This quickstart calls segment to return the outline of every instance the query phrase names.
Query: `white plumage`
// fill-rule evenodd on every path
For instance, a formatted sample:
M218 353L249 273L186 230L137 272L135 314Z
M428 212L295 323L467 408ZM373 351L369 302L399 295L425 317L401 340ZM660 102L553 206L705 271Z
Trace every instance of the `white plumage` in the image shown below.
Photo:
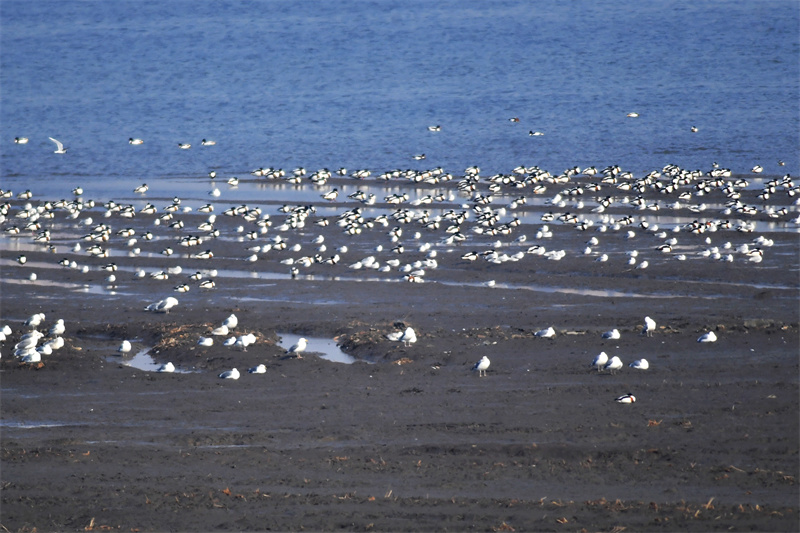
M472 368L473 371L477 370L479 373L479 377L486 375L486 371L490 365L490 361L487 356L483 356Z

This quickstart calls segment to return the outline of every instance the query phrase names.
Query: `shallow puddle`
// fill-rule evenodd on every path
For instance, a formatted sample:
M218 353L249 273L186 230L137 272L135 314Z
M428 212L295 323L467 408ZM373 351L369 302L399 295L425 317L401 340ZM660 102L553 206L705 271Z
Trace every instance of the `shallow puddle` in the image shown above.
M351 364L360 360L342 351L336 344L334 340L325 338L309 337L306 336L307 344L307 349L302 353L315 354L321 358L333 362ZM280 340L279 345L287 350L298 342L302 335L287 333L279 333Z

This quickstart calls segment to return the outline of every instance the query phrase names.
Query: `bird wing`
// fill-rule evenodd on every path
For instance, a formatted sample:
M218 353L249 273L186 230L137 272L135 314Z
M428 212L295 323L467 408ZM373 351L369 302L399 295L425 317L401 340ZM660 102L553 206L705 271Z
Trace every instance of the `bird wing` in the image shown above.
M63 144L59 141L58 140L51 137L48 138L55 143L59 151L63 150Z

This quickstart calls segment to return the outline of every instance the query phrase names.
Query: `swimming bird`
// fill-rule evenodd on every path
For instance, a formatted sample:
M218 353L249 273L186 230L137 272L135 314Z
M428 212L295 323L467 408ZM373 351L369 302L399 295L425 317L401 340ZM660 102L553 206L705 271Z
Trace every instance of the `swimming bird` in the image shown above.
M171 362L167 362L159 367L156 372L165 373L172 373L175 371L175 367L173 363Z
M614 356L603 366L604 370L609 370L611 374L613 374L624 366L622 362L618 356Z
M636 369L642 370L646 370L649 369L649 363L646 359L642 358L634 361L629 364L629 367Z
M697 340L697 342L702 343L708 343L715 342L717 341L717 337L715 333L713 331L709 331L700 336Z
M552 326L545 329L541 330L540 330L534 333L534 336L538 337L547 338L551 338L553 337L557 334Z
M615 398L615 402L621 403L625 403L627 404L634 403L636 400L635 396L629 393Z
M55 143L57 148L54 152L54 153L58 154L62 154L66 153L66 149L61 142L56 139L49 137L50 140Z
M202 139L201 144L203 146L211 146L216 145L216 141L210 140Z
M478 370L479 374L479 377L486 376L486 371L490 365L490 361L487 356L483 356L472 368L473 371Z
M441 131L441 127L440 125L437 125L433 126L428 126L428 130L432 132L437 132Z
M388 340L396 342L403 342L406 347L417 341L417 337L415 332L413 328L409 326L404 331L400 332L395 332L387 334L386 337Z
M235 368L232 369L219 374L219 378L224 379L229 379L238 380L240 376L240 375L239 371Z
M618 329L617 330L616 328L609 331L607 331L602 334L602 338L606 339L615 340L620 339L621 335Z
M635 112L631 112L626 115L626 116L630 118L635 118L639 117L639 114Z
M27 144L29 141L29 139L25 137L15 137L14 141L16 145L17 144Z
M644 317L644 324L643 329L641 334L642 334L648 337L651 337L656 328L656 323L653 319L648 316Z
M286 355L293 356L299 359L303 359L300 353L306 350L307 346L307 339L302 337L298 339L297 343L293 345L287 350Z
M255 367L249 368L248 372L252 374L261 374L266 373L266 367L264 364L260 364Z
M191 148L191 144L187 143L178 143L178 147L181 149L187 150L187 149Z
M117 352L124 354L131 352L132 346L131 342L127 340L123 340L122 342L117 349Z
M606 365L609 359L607 354L603 351L594 358L590 366L596 368L598 372L602 371L603 367Z
M129 144L134 145L139 145L143 144L144 141L140 138L129 138Z

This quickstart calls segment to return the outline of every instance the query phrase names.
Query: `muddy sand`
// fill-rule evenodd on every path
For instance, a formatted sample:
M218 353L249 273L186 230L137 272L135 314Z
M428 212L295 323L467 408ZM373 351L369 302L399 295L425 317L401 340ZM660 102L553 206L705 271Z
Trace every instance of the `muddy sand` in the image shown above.
M796 233L771 236L789 246L789 268L762 265L686 262L676 277L673 264L654 261L646 272L580 259L493 265L479 260L466 267L460 252L439 255L442 282L412 283L355 280L347 268L335 275L322 264L294 280L275 259L273 277L220 276L213 291L170 292L177 281L131 280L135 268L154 269L164 261L156 257L119 258L118 289L102 288L105 272L52 268L60 256L27 249L28 265L15 264L16 251L3 253L2 318L15 331L3 345L0 376L2 386L1 527L7 531L334 531L696 531L723 530L798 531L798 515L798 337ZM58 317L66 320L65 346L37 364L22 364L12 356L28 315L46 313L45 332ZM311 353L289 358L277 341L283 332L333 340L360 361L350 364L331 362ZM216 342L209 348L196 343L233 312L240 318L235 334L253 332L258 340L245 351ZM128 365L133 353L146 350L156 363L172 362L179 372L162 374ZM595 372L589 364L600 351L619 356L626 365L616 374ZM234 268L233 249L239 242L215 243L215 269ZM181 303L167 314L145 312L144 305L173 294ZM408 326L415 328L419 340L407 347L384 336ZM492 361L485 378L470 369L484 354ZM574 249L587 238L569 229L560 236ZM641 334L645 314L659 324L651 337ZM134 341L131 355L118 356L115 349L124 338ZM235 367L242 373L239 380L221 380L217 374ZM626 366L640 357L651 362L646 372ZM717 343L697 343L698 336L714 330ZM637 397L634 404L616 403L615 398L629 392ZM621 339L603 340L602 332L618 327ZM553 325L554 338L536 337L535 332ZM264 374L248 374L246 369L264 363ZM186 258L184 271L202 268ZM37 283L26 281L29 272L39 272Z

